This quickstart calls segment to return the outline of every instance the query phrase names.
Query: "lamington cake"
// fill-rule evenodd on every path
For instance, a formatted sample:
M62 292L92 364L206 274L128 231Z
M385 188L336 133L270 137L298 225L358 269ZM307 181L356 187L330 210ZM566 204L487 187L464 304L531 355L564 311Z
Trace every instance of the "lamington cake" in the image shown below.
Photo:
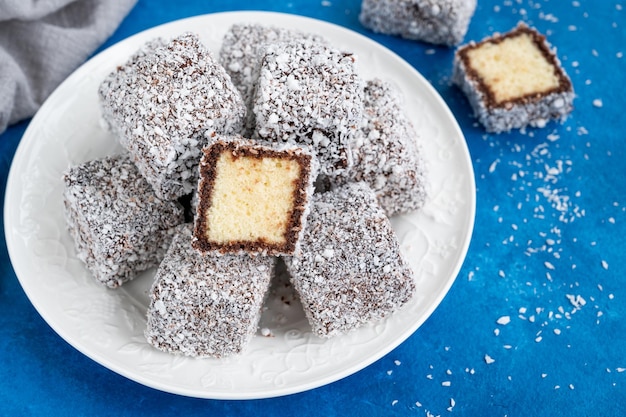
M269 146L237 136L219 138L204 149L200 168L193 246L202 252L239 253L274 255L292 254L299 244L305 224L317 169L316 159L309 151L299 146L288 144Z
M313 332L320 337L330 337L348 332L369 323L383 319L410 300L416 290L412 270L401 253L398 240L384 211L378 206L374 192L364 183L350 183L327 192L315 194L301 247L292 257L285 257L285 262Z
M215 134L230 134L239 133L243 127L246 110L243 99L222 66L218 64L212 53L203 46L195 34L185 33L168 41L157 39L146 44L123 65L118 67L100 84L99 93L103 119L125 148L132 154L134 161L160 198L175 199L193 191L197 179L197 165L208 136Z
M363 107L363 84L356 70L356 57L352 54L339 51L325 44L306 40L300 40L291 42L266 45L261 53L260 72L253 108L256 119L256 133L263 139L278 142L290 142L309 146L316 152L320 165L320 172L329 176L336 176L352 164L349 149L349 142L362 121Z
M495 35L478 42L471 42L459 48L456 52L454 61L453 82L458 85L468 98L477 118L489 132L503 132L528 126L542 128L551 119L564 120L573 108L574 93L572 83L562 67L555 52L547 42L546 38L533 28L520 24L508 33Z
M110 288L116 288L134 277L140 272L157 265L163 258L173 235L173 228L184 221L182 206L176 202L159 199L127 155L118 155L95 160L70 168L63 177L65 186L64 195L65 213L70 233L74 240L77 256L82 260L98 282Z
M467 32L468 27L476 7L476 0L363 0L359 17L361 24L375 32L391 35L398 35L409 39L450 46L456 45L462 41Z
M268 290L274 264L274 258L260 256L256 257L228 255L220 256L206 256L195 250L191 245L192 232L191 225L187 224L180 227L156 273L154 282L151 289L145 334L147 341L153 346L166 352L195 357L212 357L219 358L242 353L257 330L263 302Z
M224 67L230 76L233 83L239 90L248 108L248 120L246 133L251 134L254 127L254 121L252 109L252 101L259 74L259 50L267 44L285 42L298 39L308 39L315 42L326 42L321 36L290 29L255 23L236 23L230 27L224 36L219 55L219 61Z
M419 209L423 206L427 196L427 172L419 144L419 138L414 127L403 110L401 93L389 83L380 79L367 80L364 92L364 123L350 145L354 163L344 176L338 177L336 183L365 181L377 196L378 202L388 216L405 213Z

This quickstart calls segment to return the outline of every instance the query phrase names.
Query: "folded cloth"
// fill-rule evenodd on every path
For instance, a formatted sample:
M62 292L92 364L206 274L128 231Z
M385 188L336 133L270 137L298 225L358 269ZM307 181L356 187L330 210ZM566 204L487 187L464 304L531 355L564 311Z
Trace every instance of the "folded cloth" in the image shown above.
M32 116L57 86L81 64L111 35L138 0L0 0L0 133L4 132L8 125Z

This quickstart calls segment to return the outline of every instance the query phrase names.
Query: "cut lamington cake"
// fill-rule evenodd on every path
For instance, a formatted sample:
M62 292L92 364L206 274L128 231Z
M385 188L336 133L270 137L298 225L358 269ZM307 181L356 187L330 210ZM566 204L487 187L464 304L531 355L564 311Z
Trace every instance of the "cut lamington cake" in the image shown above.
M160 200L127 155L120 155L95 160L70 168L64 175L65 190L64 195L65 212L70 232L74 240L78 257L82 260L98 282L111 288L116 288L134 277L140 272L159 264L165 254L173 234L173 227L184 222L183 209L178 202Z
M217 139L204 149L200 169L193 246L203 252L265 254L270 255L291 254L298 247L309 209L309 199L313 192L313 182L316 176L317 164L315 157L304 148L287 144L271 147L236 136Z
M180 227L166 255L158 269L151 289L145 334L148 342L155 347L163 351L195 357L224 357L242 353L257 330L263 303L269 288L275 258L259 256L255 257L230 255L218 256L205 256L191 247L191 224Z
M103 118L124 147L128 149L139 169L161 198L172 199L188 194L194 189L197 178L197 167L202 147L208 143L207 136L215 133L222 134L239 133L243 127L246 111L244 102L223 67L218 64L212 53L203 46L195 34L185 33L167 42L160 39L147 43L127 62L119 67L104 80L99 89Z
M308 146L316 152L320 165L320 172L329 176L336 176L352 164L348 143L362 121L363 102L363 84L356 70L356 57L352 54L339 51L325 44L308 40L301 40L286 43L268 44L261 53L260 73L253 107L256 119L256 133L265 140L277 142L290 142Z
M476 116L489 132L502 132L527 126L542 127L551 119L564 120L573 108L574 91L570 80L544 36L531 27L521 24L510 32L500 35L495 35L477 43L472 42L459 48L455 54L453 80L467 96Z

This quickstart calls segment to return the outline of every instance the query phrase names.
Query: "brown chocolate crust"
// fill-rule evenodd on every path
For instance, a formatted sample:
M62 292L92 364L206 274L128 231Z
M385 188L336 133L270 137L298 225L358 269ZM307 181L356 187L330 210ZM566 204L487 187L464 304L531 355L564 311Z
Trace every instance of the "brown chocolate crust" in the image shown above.
M485 107L491 109L500 107L509 108L516 104L522 104L538 101L551 94L572 91L573 88L571 82L562 69L555 55L548 47L546 37L534 29L522 23L520 23L516 28L504 34L485 39L477 43L473 42L466 45L458 49L457 54L463 65L468 78L477 84L477 89L483 94ZM487 43L498 44L509 38L513 38L525 34L529 35L545 59L551 64L555 71L559 82L559 86L540 93L532 93L498 103L495 99L494 93L470 64L468 52L481 46Z
M252 145L248 142L244 145L234 142L218 140L211 145L203 149L204 156L200 166L200 181L198 189L198 205L192 246L202 252L209 252L216 251L222 253L246 252L252 254L258 253L275 254L286 254L293 253L297 245L302 227L302 220L308 204L306 190L310 181L311 171L311 155L307 153L290 151L287 158L284 151L278 151L264 146ZM267 242L263 238L255 241L234 241L226 243L219 243L208 240L205 233L208 227L205 215L211 204L213 187L216 176L215 168L219 155L228 150L234 158L247 157L260 159L267 158L279 158L296 160L300 166L301 174L298 178L293 197L294 203L289 218L286 229L285 243L281 244Z

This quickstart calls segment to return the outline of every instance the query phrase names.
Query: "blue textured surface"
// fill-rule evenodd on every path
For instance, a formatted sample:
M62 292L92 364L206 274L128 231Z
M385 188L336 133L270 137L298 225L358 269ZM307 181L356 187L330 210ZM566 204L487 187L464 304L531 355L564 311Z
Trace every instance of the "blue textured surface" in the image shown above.
M358 22L360 0L270 2L266 1L190 1L141 0L103 48L151 26L194 15L231 10L270 10L299 14L329 21L367 35L401 55L434 85L456 116L469 144L477 182L477 216L473 240L460 275L442 304L418 331L390 354L350 377L312 391L274 399L253 401L211 401L176 396L145 387L112 372L79 353L51 330L29 303L11 267L4 241L0 250L0 415L231 415L322 416L349 415L580 416L587 415L626 416L626 269L623 261L626 238L626 145L621 121L626 105L623 90L625 83L626 17L620 0L480 0L465 40L479 40L495 31L505 32L522 20L538 28L556 48L577 92L574 113L563 125L552 123L544 128L497 135L486 134L473 118L465 97L449 83L454 50L367 32ZM12 156L28 123L23 121L0 136L0 168L2 197ZM498 324L499 318L509 316L509 324Z

